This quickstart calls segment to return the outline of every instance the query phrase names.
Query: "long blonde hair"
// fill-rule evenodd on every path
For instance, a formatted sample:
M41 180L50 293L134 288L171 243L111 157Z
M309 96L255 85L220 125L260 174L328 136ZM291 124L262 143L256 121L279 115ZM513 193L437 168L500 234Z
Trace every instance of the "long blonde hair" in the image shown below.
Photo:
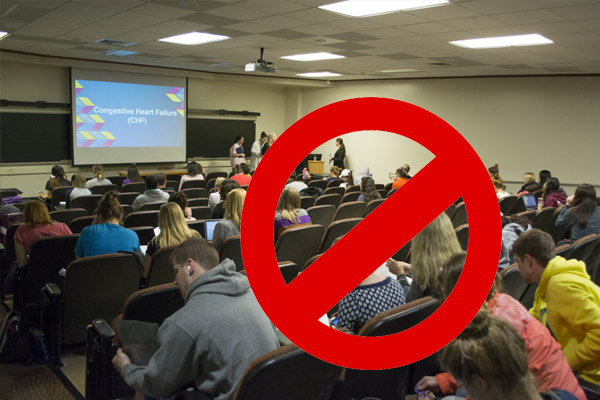
M159 215L159 220L160 234L152 240L157 241L158 247L164 247L172 245L176 245L181 243L189 238L195 237L199 237L199 233L197 231L189 229L185 221L184 215L179 205L172 202L163 204L160 208Z
M92 168L92 172L96 178L100 181L104 180L105 178L103 166L100 164L94 164Z
M299 216L297 211L299 211L301 206L300 194L296 189L292 188L285 188L282 193L277 207L277 211L281 213L283 219L287 220L294 224L298 224L300 220Z
M224 218L231 220L239 227L241 223L241 219L242 215L243 207L246 195L246 191L241 188L237 188L228 193L223 205L225 211Z
M462 251L453 226L450 219L444 211L425 228L412 239L411 250L412 269L413 275L420 289L424 291L428 288L432 289L434 293L440 293L441 289L439 279L439 274L443 265L452 255Z

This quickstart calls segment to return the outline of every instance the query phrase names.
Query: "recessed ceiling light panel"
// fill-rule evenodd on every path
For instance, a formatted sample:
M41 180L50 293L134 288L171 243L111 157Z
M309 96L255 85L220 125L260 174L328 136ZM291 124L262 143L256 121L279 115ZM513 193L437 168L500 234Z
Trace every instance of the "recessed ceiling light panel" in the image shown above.
M320 71L322 72L318 72L300 73L295 75L306 77L334 77L341 76L341 74L329 72L327 71Z
M0 40L4 38L8 35L8 33L4 31L0 31Z
M528 34L522 35L496 37L482 38L452 41L448 43L462 47L475 49L508 47L517 46L528 46L535 45L552 44L553 41L539 34Z
M177 35L165 38L159 39L159 41L167 42L186 45L196 45L219 41L225 40L231 37L226 36L200 32L191 32L185 34Z
M450 2L447 0L348 0L335 3L319 6L319 8L329 11L353 17L364 17L384 14L396 12L404 10L412 10L443 5Z
M106 55L123 56L127 56L135 54L137 54L139 53L134 51L118 50L112 50L104 53Z
M391 69L389 70L381 70L378 72L385 73L403 73L416 72L420 72L420 70L412 69Z
M280 57L286 59L297 61L310 61L325 60L345 58L344 56L330 53L326 52L320 52L316 53L311 53L286 56Z

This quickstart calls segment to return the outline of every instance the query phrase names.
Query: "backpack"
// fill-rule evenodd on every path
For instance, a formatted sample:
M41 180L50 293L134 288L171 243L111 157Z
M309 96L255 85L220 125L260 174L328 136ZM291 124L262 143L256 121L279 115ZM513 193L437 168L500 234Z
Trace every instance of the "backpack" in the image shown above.
M18 363L24 361L25 357L21 349L21 340L19 336L20 313L13 311L6 315L0 327L0 363Z

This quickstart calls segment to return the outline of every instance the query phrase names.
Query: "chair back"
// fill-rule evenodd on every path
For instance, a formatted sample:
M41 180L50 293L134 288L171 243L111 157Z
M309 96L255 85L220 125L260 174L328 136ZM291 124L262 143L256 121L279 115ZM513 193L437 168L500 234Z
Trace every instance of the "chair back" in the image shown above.
M501 273L502 281L502 285L505 293L509 294L509 295L519 301L527 289L527 284L524 280L518 269L517 264L513 264L505 269Z
M382 199L385 199L387 195L388 191L384 189L378 189L375 191L377 191Z
M384 336L394 334L408 329L420 323L430 316L439 306L439 300L428 296L423 298L401 305L378 315L369 320L358 332L358 336Z
M79 234L72 234L42 238L34 241L31 249L29 262L26 274L24 274L24 286L25 304L30 303L38 303L42 300L40 294L42 288L47 283L59 283L60 278L58 274L61 269L67 267L75 258L74 250L79 237Z
M333 186L331 187L327 187L323 193L324 194L338 194L342 197L345 193L345 188L337 186Z
M145 245L149 243L154 237L155 236L154 227L150 226L139 226L137 227L133 227L129 228L137 234L140 244Z
M191 211L193 217L197 220L211 219L212 211L208 206L192 206L194 207L189 207Z
M287 261L283 261L278 263L280 270L281 273L286 284L289 284L292 280L298 276L299 270L299 269L298 265L292 262Z
M158 226L158 217L159 211L134 211L126 216L124 220L124 226L128 228L138 226L151 226L155 227Z
M467 251L469 238L469 227L467 223L456 228L455 230L458 241L462 249L462 250Z
M536 211L530 210L532 211L525 211L517 213L517 215L521 216L528 219L532 225L536 215Z
M53 210L57 209L57 206L59 206L60 202L65 202L66 200L66 192L74 188L72 187L74 186L63 186L55 188L52 192L51 209Z
M500 211L501 211L503 215L507 217L511 215L512 211L520 197L511 195L499 199L499 203Z
M376 199L369 201L366 205L365 210L363 216L364 217L368 216L369 214L385 201L385 197L380 199Z
M189 199L188 202L187 206L191 208L192 207L207 207L208 205L208 198L206 197L204 198L199 198Z
M342 196L338 194L326 194L319 196L315 201L314 206L323 205L332 205L336 207L337 209L337 207L340 203Z
M163 284L175 282L175 274L172 266L169 260L170 255L177 246L178 245L173 245L162 248L159 248L153 255L150 264L149 270L147 271L146 284L147 287L151 287Z
M510 215L512 215L527 211L527 209L524 201L522 196L518 196L518 198L513 207L510 213Z
M145 190L147 190L147 186L145 182L131 182L133 183L129 183L122 186L121 191L123 193L135 192L139 194L144 193Z
M280 235L275 246L276 257L280 261L291 261L295 263L299 266L303 266L308 259L317 253L325 228L321 225L307 225L305 226L293 227L286 230Z
M95 195L90 195L77 197L70 202L70 208L82 208L86 210L90 215L93 214L98 205L99 201L102 199L103 195L97 194L93 194Z
M314 206L307 209L306 210L310 217L312 223L321 225L325 226L329 226L332 221L336 211L336 207L332 205L320 205L318 206Z
M409 262L410 259L411 241L409 241L392 256L393 259L397 261Z
M87 216L77 217L70 222L69 227L72 233L81 233L84 228L91 225L96 217L95 215L89 215Z
M327 183L327 184L326 188L330 188L339 187L342 182L343 182L342 179L336 178L331 180ZM344 189L343 187L342 189Z
M119 202L123 205L131 205L139 195L141 193L135 192L120 192L118 195Z
M536 293L538 287L538 283L533 283L528 285L525 291L519 300L522 305L528 310L532 308L535 298L535 291Z
M546 207L538 210L533 221L532 228L534 228L546 231L548 225L553 216L554 212L556 208L554 207Z
M591 279L596 285L600 286L600 243L598 243L590 255L586 264L588 274L589 274Z
M302 268L302 271L306 270L313 263L323 254L319 253L318 253L307 260L305 264Z
M334 386L341 371L341 367L325 362L307 353L290 343L260 356L249 365L242 377L234 396L234 400L254 400L275 399L298 400L329 400Z
M195 221L186 221L186 223L189 229L197 231L201 236L201 237L205 238L205 220L197 220Z
M225 172L211 172L206 175L206 181L210 181L211 179L215 179L219 177L222 177L227 178L228 174Z
M327 182L321 179L317 179L319 180L312 180L308 182L307 186L310 187L317 187L321 189L321 190L325 190L327 186Z
M145 203L137 210L140 211L145 211L160 210L160 207L166 202L153 202L149 203Z
M107 179L113 184L117 185L118 189L119 190L120 190L123 184L123 181L128 178L125 176L107 176Z
M204 180L190 180L183 182L181 185L181 190L183 191L187 189L193 189L206 188L206 181Z
M167 179L167 183L169 181L173 181L177 183L177 187L178 186L182 175L178 174L166 174Z
M455 204L452 204L444 211L451 220L455 211L456 206Z
M51 219L55 221L64 223L68 225L76 218L89 215L85 209L81 208L73 208L69 209L51 211L50 214Z
M160 324L177 311L184 305L184 300L179 289L173 282L165 284L151 287L136 291L128 297L123 308L123 320L135 320Z
M301 196L301 205L300 207L306 210L307 209L311 207L315 204L315 198L311 196Z
M336 221L349 218L363 218L366 206L366 203L362 201L355 201L343 203L343 201L338 207L334 216L333 220Z
M327 228L323 237L323 239L320 247L318 253L322 253L326 252L337 238L346 234L360 222L363 218L349 218L332 222Z
M460 226L468 223L468 221L466 209L464 202L462 202L456 205L454 213L452 217L452 221L454 228L456 228Z
M573 250L570 256L572 258L582 261L587 265L590 261L590 257L593 251L598 245L600 242L600 237L596 234L590 234L578 240L573 243Z
M569 243L565 243L555 248L555 255L560 256L566 259L567 259L571 258L571 254L573 251L573 245Z
M545 230L547 233L551 235L555 243L557 243L562 240L566 238L569 228L564 226L556 226L555 222L558 216L558 208L556 208Z
M207 180L206 188L209 193L211 190L211 189L215 188L216 178L212 178L209 180Z
M133 212L134 212L132 205L126 204L121 204L121 206L123 210L123 215L122 217L123 219L128 215Z
M208 197L208 193L206 189L204 188L188 188L186 189L182 189L182 192L185 193L189 200L190 199L206 198ZM184 185L188 184L186 183L201 182L205 182L203 181L188 181L183 184Z
M241 244L240 235L236 235L226 239L219 250L219 256L220 262L227 258L231 259L235 264L237 272L244 270L244 266L241 249Z
M6 238L5 255L6 266L7 264L6 270L16 259L15 242L14 238L16 231L20 225L20 222L15 224L11 225L7 228ZM1 272L1 282L4 283L5 273L6 273L3 268Z
M94 186L89 190L94 194L98 194L103 195L108 192L115 190L118 191L119 187L115 184L108 184L104 185L100 185Z
M165 184L165 188L172 188L173 190L178 191L179 185L179 180L173 180L167 179Z
M352 191L345 194L344 194L341 200L341 204L349 202L353 202L357 201L361 194L361 192L359 191Z
M346 187L345 189L345 193L360 192L361 190L360 185L352 185L354 186Z
M67 344L83 342L86 337L86 327L93 319L103 319L111 322L121 311L127 297L139 288L140 273L137 260L133 254L118 253L77 259L70 263L66 271L63 295L63 305L64 309L62 321L63 343Z

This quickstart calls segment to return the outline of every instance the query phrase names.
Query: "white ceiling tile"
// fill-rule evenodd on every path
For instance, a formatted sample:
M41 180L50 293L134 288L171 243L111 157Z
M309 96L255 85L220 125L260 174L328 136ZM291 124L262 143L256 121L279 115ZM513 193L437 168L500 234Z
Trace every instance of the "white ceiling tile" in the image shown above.
M600 42L600 32L577 32L575 33L558 33L549 35L547 36L557 44L572 43L579 43Z
M394 38L410 36L415 35L412 33L401 29L395 28L388 27L384 28L380 28L371 30L364 31L361 33L384 39L390 38Z
M305 26L311 24L306 21L301 20L279 15L276 15L268 17L258 19L251 21L258 24L262 24L270 26L277 28L293 29L297 27Z
M572 22L568 22L558 22L538 24L526 25L521 25L520 28L529 32L537 33L541 34L564 33L580 32L585 30L586 28L581 25L581 22L576 23ZM600 23L600 19L596 22Z
M472 38L483 37L481 38L490 37L507 36L527 34L530 33L537 33L535 32L528 31L519 26L520 27L510 26L503 27L494 28L478 29L474 29L467 32L472 35L468 38Z
M556 14L546 10L537 10L533 11L503 14L497 14L493 17L498 20L509 24L516 25L530 24L555 22L564 20L565 19Z
M31 47L36 45L36 42L29 41L23 40L12 39L9 37L0 41L0 49L11 50L24 50Z
M577 6L563 7L552 8L550 11L557 15L561 16L570 20L583 20L597 18L600 14L600 2L595 1L591 4Z
M545 8L531 1L521 0L505 0L499 1L493 0L491 1L471 1L460 3L460 6L473 10L480 13L490 15L512 12L520 12Z
M293 30L317 36L324 36L341 33L346 32L346 30L331 27L323 25L306 25L308 26L297 27Z
M476 17L459 19L444 21L444 24L463 30L467 30L491 28L506 26L507 24L498 20L491 18L487 16L479 16L481 17Z
M73 14L78 15L84 17L92 17L96 18L99 17L104 18L109 17L118 13L118 10L112 8L102 7L101 3L95 2L75 3L77 2L67 2L56 10L62 13Z
M139 29L140 32L147 32L160 34L164 37L172 36L188 32L197 31L203 31L212 27L207 25L196 24L191 22L176 20L172 20L144 27Z
M262 24L258 24L253 22L241 22L231 25L227 25L226 28L237 30L250 33L262 33L274 30L272 26L266 26Z
M425 23L413 25L407 25L402 27L403 30L417 34L424 35L433 34L456 31L458 29L446 25L434 22L428 22L430 23Z
M229 18L233 18L242 21L246 21L266 17L270 15L269 13L262 11L256 10L252 10L247 8L239 7L236 5L230 5L206 11L204 12L207 14L215 15Z
M296 11L309 8L308 6L299 4L289 1L277 1L269 0L271 1L257 0L249 0L236 3L236 6L244 7L253 10L257 10L264 11L268 13L272 13L279 14Z
M102 7L111 8L119 10L127 10L147 2L147 0L102 0L101 2ZM75 3L90 4L94 4L98 5L100 3L94 0L79 0Z
M589 19L591 20L579 21L577 23L578 25L589 30L595 31L599 31L600 29L600 19Z
M406 11L406 13L431 20L441 21L450 19L454 19L472 17L480 15L477 12L459 5L447 4L439 7L431 7L418 10Z
M289 13L284 14L288 17L305 21L312 23L321 23L337 21L346 19L347 17L339 14L330 12L317 8L313 8Z
M419 16L407 13L401 12L386 14L377 16L362 18L360 19L367 21L379 24L383 26L400 26L421 23L429 22L431 20Z
M129 10L129 11L140 14L147 15L156 16L166 18L177 18L196 13L195 11L189 10L157 4L151 3L146 3L138 6Z
M330 22L324 25L332 27L346 30L350 32L357 32L366 30L379 28L383 27L382 25L367 21L367 20L355 18L350 18L340 21Z

